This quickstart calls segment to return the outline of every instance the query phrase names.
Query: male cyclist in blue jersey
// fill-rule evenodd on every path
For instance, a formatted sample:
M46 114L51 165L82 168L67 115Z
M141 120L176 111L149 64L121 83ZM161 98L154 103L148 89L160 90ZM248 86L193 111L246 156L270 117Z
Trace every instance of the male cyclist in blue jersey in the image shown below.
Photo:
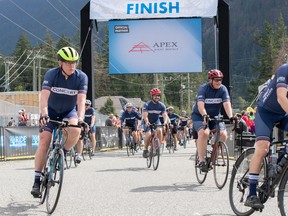
M269 84L261 94L258 100L257 105L257 109L254 121L255 123L255 133L256 137L255 150L254 154L251 159L249 167L249 194L245 203L245 205L250 207L254 209L263 209L264 207L256 193L256 188L258 183L260 170L263 159L269 150L270 140L270 136L274 126L274 124L279 122L279 128L285 131L288 131L288 100L287 96L288 78L288 64L284 64L277 69L272 80L271 80Z
M91 155L94 156L94 152L96 144L96 139L95 135L96 133L95 116L95 110L92 106L91 108L92 101L87 99L85 103L85 117L84 121L89 127L89 131L88 133L90 137L91 141ZM77 151L75 159L77 163L80 163L82 159L81 160L81 156L83 149L83 143L82 139L79 139L77 143Z
M207 116L214 117L219 115L221 110L222 104L228 117L233 123L233 117L232 108L228 91L226 87L222 84L223 74L220 70L214 69L208 72L209 82L201 85L198 90L195 103L192 109L192 120L194 129L198 132L197 148L199 156L199 168L204 172L208 172L208 167L204 160L207 148L207 142L209 138L210 130L215 129L216 125L213 121L210 124L208 129L207 126ZM220 140L224 142L227 140L227 133L224 122L223 124L220 124Z
M138 132L138 127L140 126L142 117L140 113L138 113L136 109L133 109L133 104L129 102L125 105L126 110L122 113L121 118L121 124L123 128L123 131L126 137L128 136L129 129L125 128L126 127L133 129L132 130L132 134L134 142L133 144L135 149L135 147L137 143L140 144L140 140Z
M179 115L174 112L174 107L170 106L167 109L168 113L168 117L170 121L169 122L169 127L170 131L172 134L174 138L174 149L176 152L177 148L177 136L178 124L179 124L178 122L180 118Z
M144 141L144 146L143 157L146 158L148 157L148 148L151 137L151 132L149 126L154 123L159 125L160 123L159 116L161 113L164 119L165 126L168 122L168 118L165 105L161 102L160 103L161 90L157 88L153 88L150 92L151 100L147 102L144 104L142 116L145 123L145 129L146 133ZM157 129L159 141L160 140L161 142L162 138L162 130L159 126Z
M185 134L187 139L188 137L188 124L189 118L186 114L186 112L184 109L181 113L179 124L178 133L179 141L179 145L183 145L184 144L184 140Z
M87 75L80 70L76 69L77 62L79 58L78 52L73 47L62 47L57 53L58 63L58 67L50 69L46 72L42 86L40 105L40 116L39 123L41 127L44 127L44 131L40 135L39 145L35 157L35 173L34 182L31 193L36 198L41 196L40 187L40 181L41 173L45 163L47 153L52 136L52 132L55 126L48 119L60 121L64 119L68 119L69 123L75 125L79 124L84 124L85 104L88 82ZM64 148L64 153L70 150L78 141L80 134L80 128L73 127L69 127L64 134L67 139ZM77 106L77 112L76 109L76 104Z

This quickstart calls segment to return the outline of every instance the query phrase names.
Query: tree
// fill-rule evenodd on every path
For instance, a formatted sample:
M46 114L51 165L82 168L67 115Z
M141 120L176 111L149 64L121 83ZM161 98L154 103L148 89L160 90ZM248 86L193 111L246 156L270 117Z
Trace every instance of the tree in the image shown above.
M99 109L99 113L106 115L111 114L111 113L115 114L115 109L113 105L113 100L109 97L108 97L106 102L105 102L104 106Z

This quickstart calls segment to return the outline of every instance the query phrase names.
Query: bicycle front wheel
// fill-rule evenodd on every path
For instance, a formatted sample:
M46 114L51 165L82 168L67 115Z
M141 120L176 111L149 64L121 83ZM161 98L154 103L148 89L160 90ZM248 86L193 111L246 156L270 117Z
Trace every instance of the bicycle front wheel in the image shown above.
M195 159L195 170L197 181L201 184L203 184L206 179L207 175L207 172L203 172L200 170L199 163L200 163L199 159L198 150L196 150Z
M280 210L282 216L286 216L288 213L288 171L286 170L283 176L279 186L278 197L278 203Z
M60 195L63 182L64 168L64 154L62 149L61 148L52 160L52 162L50 165L50 170L47 185L46 207L49 214L52 214L56 208Z
M45 165L42 172L41 176L41 180L40 191L41 191L40 204L43 204L45 201L46 196L47 192L47 188L48 174L48 166L50 154L53 152L49 149L48 153L47 153Z
M158 166L159 166L160 154L160 147L159 140L157 139L154 140L154 144L153 151L156 153L154 154L153 152L153 159L152 157L153 163L153 169L156 170L157 170Z
M227 181L229 169L229 155L228 148L226 144L220 141L216 144L214 151L213 164L213 168L214 178L216 185L219 189L222 189L225 185Z
M255 148L250 148L248 149L242 153L236 161L232 171L229 188L229 199L230 205L233 211L236 215L242 216L251 215L254 211L256 211L251 208L244 205L246 199L249 193L249 166L250 162L255 150ZM259 175L259 181L258 185L262 185L266 177L267 169L267 165L265 159L263 159L260 172Z
M72 150L71 150L67 152L65 158L66 168L69 169L70 169L70 168L72 164L73 158L72 154Z

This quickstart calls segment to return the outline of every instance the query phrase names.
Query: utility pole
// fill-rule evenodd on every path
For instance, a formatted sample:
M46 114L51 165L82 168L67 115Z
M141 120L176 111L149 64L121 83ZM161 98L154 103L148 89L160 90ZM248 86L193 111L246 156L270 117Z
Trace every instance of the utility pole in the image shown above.
M188 110L186 111L190 110L190 89L191 91L190 84L190 77L188 72L187 74L187 89L188 87L187 94L187 98L188 96L187 100L188 98L187 102L188 104L187 103L187 108Z
M10 81L10 78L9 65L11 63L9 59L7 58L6 57L4 61L5 69L5 84L4 88L5 86L5 91L8 92L10 91L10 83L9 85Z
M37 81L36 76L37 78L36 71L36 62L35 64L36 59L36 57L33 62L33 91L36 91L37 89L37 84L36 79Z

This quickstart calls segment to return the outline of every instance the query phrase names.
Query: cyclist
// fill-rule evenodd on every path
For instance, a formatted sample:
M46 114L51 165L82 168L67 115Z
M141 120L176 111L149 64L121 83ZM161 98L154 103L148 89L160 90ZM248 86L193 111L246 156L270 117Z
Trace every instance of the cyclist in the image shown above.
M164 124L167 124L168 120L168 118L165 105L161 102L160 103L161 90L157 88L152 88L150 92L151 100L145 103L143 109L143 118L145 125L145 135L144 144L143 157L146 158L148 157L148 148L151 137L151 132L149 126L152 124L157 123L155 124L160 124L159 115L163 115L164 120ZM157 129L158 133L158 137L161 142L162 138L162 128L158 127Z
M231 106L230 97L227 88L222 84L223 74L219 69L213 69L208 72L208 83L202 84L199 88L197 94L195 103L192 109L192 116L193 126L196 131L198 135L197 144L197 149L199 156L199 168L204 172L208 172L208 167L204 159L207 148L207 143L210 134L210 130L215 130L216 124L212 122L210 123L209 128L206 128L207 121L207 117L210 116L212 117L217 116L220 114L221 107L223 106L227 115L232 122L233 120L232 108ZM224 123L220 123L220 140L224 142L227 140L227 132Z
M178 122L180 118L179 115L174 112L174 107L170 106L167 108L168 114L168 118L169 116L170 123L169 125L170 131L172 134L174 138L174 150L177 150L177 134L178 126Z
M188 124L189 118L186 114L186 112L184 109L181 113L179 125L178 132L179 141L179 145L183 145L184 140L184 136L185 134L187 139L188 137Z
M270 82L268 86L262 91L257 104L257 109L255 117L255 126L256 130L255 133L256 137L255 150L254 154L251 159L249 168L249 194L245 203L245 205L251 207L255 209L263 209L264 205L260 201L256 194L256 188L258 183L260 170L262 161L265 156L269 150L270 141L270 137L273 127L276 122L280 122L279 127L284 130L288 132L288 101L287 97L288 77L288 65L284 64L277 69L272 80Z
M91 150L92 154L90 155L94 156L94 152L96 143L95 133L96 134L95 115L95 110L92 106L91 108L91 100L87 99L85 103L85 117L84 121L89 127L89 133L91 141ZM80 163L82 159L81 158L81 154L83 150L83 141L79 139L77 143L77 150L76 157L75 159L77 163Z
M31 193L36 199L41 195L40 190L40 180L41 172L45 164L46 156L52 136L52 132L54 128L53 124L49 122L49 119L60 121L64 119L68 119L69 123L75 125L83 125L84 123L85 104L88 81L86 74L80 70L76 69L77 62L79 58L78 52L73 47L63 47L57 52L58 66L57 68L52 68L46 72L42 86L40 105L40 114L39 125L45 129L40 135L39 145L35 157L35 175L34 182ZM78 141L80 133L80 128L71 127L64 131L63 131L66 138L67 138L64 149L64 153L70 150ZM76 109L76 104L77 106L77 112Z
M122 127L124 127L123 131L126 137L128 136L129 129L125 128L125 126L129 128L132 128L132 133L134 144L134 148L136 147L136 143L138 143L140 146L140 140L138 132L138 128L141 123L141 121L138 121L142 119L142 118L141 114L135 109L133 108L133 104L129 102L125 105L125 111L122 113L121 118L121 123Z

